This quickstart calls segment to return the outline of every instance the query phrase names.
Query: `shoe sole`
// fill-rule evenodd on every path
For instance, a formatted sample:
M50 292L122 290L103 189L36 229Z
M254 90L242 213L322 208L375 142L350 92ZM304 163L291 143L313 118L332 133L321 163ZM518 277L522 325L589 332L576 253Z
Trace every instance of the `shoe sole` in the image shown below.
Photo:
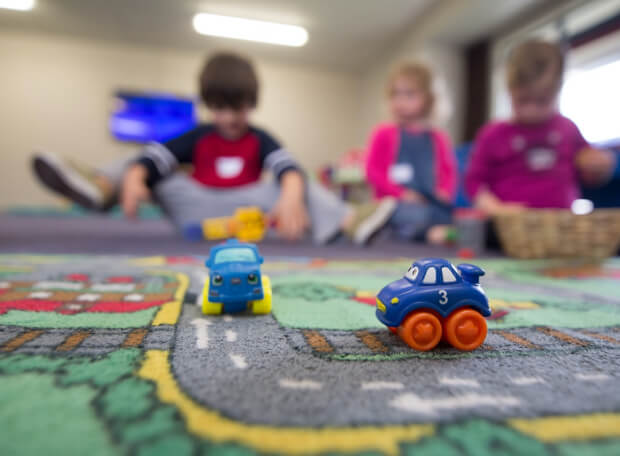
M33 169L41 182L45 184L48 188L85 208L92 209L98 209L101 207L96 196L99 192L96 188L82 177L75 173L69 170L55 159L48 156L39 155L34 158L33 163Z
M398 202L392 198L385 198L379 205L372 215L362 222L355 232L353 239L354 243L358 245L364 245L368 244L374 234L375 234L386 225L395 210Z

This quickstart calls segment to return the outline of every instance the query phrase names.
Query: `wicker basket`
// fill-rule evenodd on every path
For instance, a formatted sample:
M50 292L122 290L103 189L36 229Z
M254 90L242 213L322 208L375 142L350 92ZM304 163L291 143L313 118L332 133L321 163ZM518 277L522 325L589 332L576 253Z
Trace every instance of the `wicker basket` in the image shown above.
M507 255L524 259L566 257L599 259L615 255L620 245L620 209L598 209L587 215L577 215L568 210L540 209L511 214L502 215L495 217L495 227L504 250Z

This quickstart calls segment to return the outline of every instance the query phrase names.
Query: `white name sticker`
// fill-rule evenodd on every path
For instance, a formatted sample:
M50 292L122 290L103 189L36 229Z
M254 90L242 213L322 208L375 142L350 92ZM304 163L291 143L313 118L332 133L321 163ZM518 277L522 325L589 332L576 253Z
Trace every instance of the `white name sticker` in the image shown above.
M410 164L404 163L401 163L390 166L389 175L391 181L398 183L405 184L413 181L414 175L414 168Z
M555 150L550 148L544 147L536 147L528 150L527 155L528 165L532 171L544 171L553 168L556 163L557 158L557 154Z
M242 171L244 163L243 159L239 157L220 157L216 159L215 164L216 172L219 177L228 179L233 178L239 176Z

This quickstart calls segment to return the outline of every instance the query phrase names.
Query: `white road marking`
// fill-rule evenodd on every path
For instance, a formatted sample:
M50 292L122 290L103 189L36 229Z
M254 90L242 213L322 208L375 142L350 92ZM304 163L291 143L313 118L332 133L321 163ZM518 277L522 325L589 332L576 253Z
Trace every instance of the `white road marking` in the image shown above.
M474 408L482 406L488 406L502 409L519 405L521 401L515 397L507 396L497 396L483 395L476 393L468 393L460 396L429 399L420 397L411 393L405 393L394 398L388 405L404 411L430 415L435 415L439 409L459 409Z
M584 374L579 373L575 374L575 379L586 381L602 381L609 380L610 376L606 374L599 373L589 374Z
M85 293L80 295L75 299L78 301L84 301L93 302L98 300L101 296L100 294L92 293Z
M95 284L91 286L91 290L97 292L117 292L128 293L132 292L135 288L135 284L131 283L98 283L100 284Z
M538 377L520 377L512 379L512 382L517 385L530 385L540 383L544 383L546 382L542 379Z
M227 342L235 342L237 339L237 334L235 331L231 330L226 330L225 334Z
M205 284L206 282L209 278L209 274L203 270L200 270L195 272L194 276L196 279L198 283Z
M466 386L475 388L479 388L480 386L477 380L472 379L454 378L447 377L443 377L439 379L440 384L451 386Z
M229 356L235 367L239 369L243 369L247 368L247 364L244 357L242 355L230 354L229 355Z
M144 295L137 293L131 293L133 294L129 294L125 295L123 299L126 301L128 301L139 302L144 300Z
M397 389L399 390L404 388L403 384L399 382L381 381L373 381L371 382L363 382L361 386L361 390L387 390L385 389L393 390Z
M311 390L318 390L322 388L322 383L311 380L301 380L285 379L281 379L279 382L280 386L284 388L294 389Z
M43 289L66 290L77 291L84 288L84 283L78 282L49 281L42 281L34 284L33 287L35 289Z
M196 347L199 349L207 349L209 345L208 326L212 324L210 321L203 318L196 318L191 321L191 324L195 326L196 330Z
M38 291L40 292L31 292L28 296L29 298L36 299L45 299L50 297L51 295L52 297L52 292L42 291Z
M233 317L229 315L225 315L223 318L223 321L226 322L231 322L233 321Z

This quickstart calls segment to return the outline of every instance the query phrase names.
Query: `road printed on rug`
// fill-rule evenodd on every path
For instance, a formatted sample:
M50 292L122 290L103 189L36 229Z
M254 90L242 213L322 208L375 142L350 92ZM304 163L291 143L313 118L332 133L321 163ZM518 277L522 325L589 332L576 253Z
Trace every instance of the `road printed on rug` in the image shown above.
M111 391L143 397L148 414L133 418L136 429L161 427L167 431L158 436L142 431L130 436L114 427L109 416L115 408L96 407L97 421L104 424L102 435L124 451L148 448L191 448L197 452L226 451L232 445L263 452L295 454L378 451L391 455L408 448L458 448L458 453L476 454L464 429L475 429L490 440L504 437L515 449L536 448L561 454L568 443L608 449L620 444L620 404L616 386L620 372L618 310L620 302L604 292L599 295L588 284L580 295L554 278L529 289L519 280L523 273L493 271L483 284L494 300L489 335L482 349L464 354L443 346L432 353L416 353L375 322L369 299L380 285L394 279L401 264L365 263L363 274L358 263L266 265L274 283L274 315L204 317L194 303L204 272L192 261L168 263L165 259L130 262L111 268L109 259L50 262L49 257L44 264L32 262L30 272L17 263L0 268L0 312L0 380L28 376L30 372L48 372L56 384L91 385L97 372L93 364L124 366L125 374L100 381L105 389L93 391L95 404ZM554 312L563 325L542 325ZM605 269L604 280L615 280L614 265ZM601 274L582 279L588 281L601 280Z

